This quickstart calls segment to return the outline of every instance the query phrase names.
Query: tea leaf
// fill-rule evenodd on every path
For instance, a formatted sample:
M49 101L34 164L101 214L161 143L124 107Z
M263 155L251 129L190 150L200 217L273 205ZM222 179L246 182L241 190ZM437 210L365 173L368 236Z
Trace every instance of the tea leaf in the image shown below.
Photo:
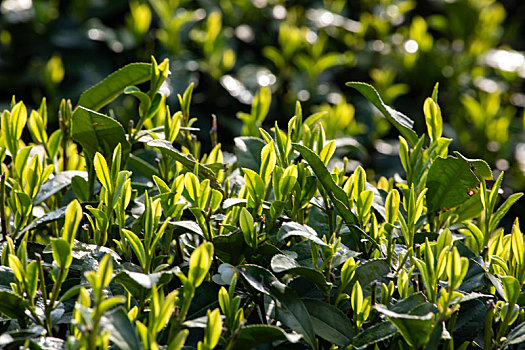
M451 209L467 201L478 189L479 179L471 169L470 164L462 157L454 157L450 156L446 158L437 158L430 167L427 178L427 205L429 213L437 213L438 211Z
M110 157L113 153L114 148L121 142L123 157L125 160L131 149L122 125L117 121L107 116L81 106L75 109L72 118L72 138L82 146L88 160L91 160L96 152L99 151L106 157Z
M62 239L54 239L51 243L53 251L53 257L56 262L58 266L65 269L69 267L73 259L71 246L66 240Z
M175 149L170 142L162 139L148 141L147 145L153 147L159 148L161 151L165 152L172 158L179 162L190 171L194 170L197 163L191 156L182 153ZM216 189L221 190L221 188L218 182L214 172L208 167L204 165L199 163L198 166L198 174L201 179L209 179L212 187ZM222 164L220 168L224 168Z
M14 319L22 319L25 315L25 309L29 302L26 300L13 293L2 290L0 290L0 300L3 300L0 304L0 314L3 314L8 317Z
M213 257L213 244L209 242L206 242L201 245L195 249L190 258L189 267L188 278L195 288L199 286L207 275L209 269L210 269Z
M139 84L148 81L151 76L151 64L143 63L133 63L123 67L110 75L104 80L83 93L79 100L78 105L94 111L97 111L120 95L126 87Z
M381 305L375 305L376 310L387 317L389 321L393 323L408 344L412 347L419 348L427 343L433 330L434 314L430 312L421 316L397 313L392 311Z
M259 138L251 137L238 137L234 139L235 145L235 155L236 155L239 168L246 168L255 171L259 171L261 167L261 152L266 144Z
M104 327L109 333L109 338L119 349L126 350L132 350L139 349L140 347L137 335L134 328L129 319L123 307L119 307L113 311L105 314L102 319L102 323Z
M318 300L310 299L302 299L305 305L311 318L315 334L331 343L344 347L350 344L355 333L349 319L341 310L334 306Z
M410 118L399 112L384 104L379 94L374 87L366 83L354 82L349 82L345 84L357 90L372 103L375 107L379 109L384 116L391 122L408 141L413 147L417 142L417 135L412 128L414 123Z
M297 343L300 339L302 335L287 333L284 330L278 327L270 325L249 325L242 328L233 348L235 350L242 350L256 347L260 345L268 344L277 341L286 341L292 343Z

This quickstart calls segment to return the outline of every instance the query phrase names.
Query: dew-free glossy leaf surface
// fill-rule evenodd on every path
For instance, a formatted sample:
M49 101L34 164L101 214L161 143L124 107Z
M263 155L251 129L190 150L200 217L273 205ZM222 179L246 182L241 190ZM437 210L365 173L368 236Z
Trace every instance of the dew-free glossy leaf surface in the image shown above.
M81 96L78 102L78 105L96 111L98 110L113 100L121 94L127 86L139 84L149 80L151 76L151 64L147 63L133 63L123 67L110 75L101 82L84 92Z
M442 210L447 210L455 207L465 202L478 190L479 180L471 168L471 164L462 157L456 157L450 156L446 158L438 157L430 167L428 172L427 181L427 206L430 213L435 213Z
M418 137L412 128L414 123L410 118L388 106L383 102L379 94L374 87L368 84L359 82L349 82L345 84L357 90L377 108L378 108L385 117L393 124L412 146L416 145Z
M342 347L347 346L351 341L355 333L348 317L338 308L330 304L314 299L304 299L303 301L310 315L316 335L332 343Z
M246 168L254 171L259 172L261 164L261 152L265 144L260 138L250 137L238 137L234 139L235 145L235 153L239 167L240 168Z
M122 126L118 121L98 112L80 106L73 112L72 131L72 138L81 145L86 156L91 160L97 151L101 152L106 158L112 154L115 147L120 143L122 146L123 159L130 153L130 146L127 140L125 132Z

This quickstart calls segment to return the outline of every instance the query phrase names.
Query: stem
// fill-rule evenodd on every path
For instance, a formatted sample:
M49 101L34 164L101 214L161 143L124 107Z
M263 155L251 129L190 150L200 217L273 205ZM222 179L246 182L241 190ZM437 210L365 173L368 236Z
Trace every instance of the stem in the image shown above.
M173 314L172 319L174 322L170 321L171 325L169 332L168 340L168 344L171 343L181 329L182 328L182 324L185 319L190 306L192 300L194 296L194 291L188 298L183 300L183 304L178 314L179 315Z
M492 325L493 321L495 304L491 299L487 303L487 307L488 307L485 319L484 340L484 350L491 350L492 348L492 340L493 334Z
M0 216L2 235L2 240L5 240L5 236L6 238L8 234L8 229L5 212L5 173L2 173L0 177Z
M93 200L94 196L95 175L94 168L93 160L90 160L88 163L88 180L89 196L88 200L90 201Z
M59 271L59 274L51 292L51 298L49 302L45 307L45 314L47 327L49 332L51 333L52 327L51 313L54 309L54 305L57 299L59 290L60 290L61 286L64 276L65 268L61 267Z

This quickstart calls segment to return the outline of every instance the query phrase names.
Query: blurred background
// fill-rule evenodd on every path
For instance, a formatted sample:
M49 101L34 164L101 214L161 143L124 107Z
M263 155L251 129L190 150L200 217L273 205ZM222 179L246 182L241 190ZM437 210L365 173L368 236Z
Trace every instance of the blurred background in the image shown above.
M386 103L412 118L419 133L426 131L422 107L424 99L431 95L434 84L439 81L439 101L446 124L444 135L455 140L449 149L459 151L469 158L484 158L496 171L505 171L506 194L525 189L525 96L524 92L525 66L525 3L521 0L366 0L358 1L206 0L196 1L174 0L2 0L0 7L0 108L7 108L13 95L35 109L46 95L51 119L55 118L60 98L70 98L74 106L82 92L125 64L138 61L149 62L152 54L160 61L169 57L171 74L164 91L173 110L178 107L177 94L183 92L190 82L195 83L191 114L197 118L204 150L208 149L212 113L217 116L220 140L226 150L233 150L233 138L244 132L237 112L249 113L253 97L261 87L269 87L272 93L272 103L264 125L269 128L277 121L282 129L294 113L296 100L301 101L304 116L321 111L329 112L323 121L328 138L342 138L340 152L363 164L372 173L390 176L402 171L397 155L398 134L357 92L343 85L350 80L374 84ZM135 98L128 96L116 101L106 111L126 125L136 117Z

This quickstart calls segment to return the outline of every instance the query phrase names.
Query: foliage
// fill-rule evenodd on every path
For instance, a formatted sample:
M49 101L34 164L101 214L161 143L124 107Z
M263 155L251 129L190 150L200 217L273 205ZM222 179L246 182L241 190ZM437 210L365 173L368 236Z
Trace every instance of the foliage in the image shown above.
M267 128L276 121L282 126L294 112L296 100L300 100L305 114L328 113L321 122L329 139L346 136L345 147L352 150L369 171L391 176L401 170L396 158L397 138L389 123L357 96L348 94L344 84L351 79L373 84L386 104L396 106L410 116L421 115L420 105L436 81L441 83L444 132L467 157L485 159L490 166L508 172L503 186L507 194L525 186L523 151L523 53L523 44L519 35L523 28L524 5L519 1L477 0L438 1L386 0L345 1L339 0L289 2L281 0L190 1L186 0L134 0L24 1L10 0L1 6L0 35L3 74L0 78L0 104L7 109L13 93L30 107L37 107L42 97L47 96L52 128L58 125L57 112L60 98L66 96L76 101L82 92L118 68L131 62L147 61L151 55L171 59L172 68L165 91L182 91L191 82L196 83L192 109L198 117L199 139L206 144L213 143L207 132L215 114L224 149L231 152L235 135L258 136L257 128L263 125ZM121 124L126 127L135 116L133 91L112 106ZM424 119L417 117L413 128L421 134L425 128ZM165 93L169 105L178 103L176 93ZM271 91L272 104L267 102Z
M259 128L257 111L244 118L245 129L259 132L259 136L237 137L235 155L224 152L218 143L205 152L195 137L191 110L192 84L179 97L180 110L173 114L159 90L168 75L169 61L158 63L153 57L150 64L130 64L85 92L75 107L63 100L61 128L48 137L46 101L29 113L24 103L13 99L11 107L2 112L0 204L1 235L0 276L2 346L12 347L84 349L180 349L186 347L201 349L243 349L261 346L325 349L340 348L509 348L523 340L523 285L525 281L525 250L518 218L509 232L500 226L501 220L522 194L518 192L499 204L503 172L496 179L485 161L448 153L451 140L443 137L443 122L435 88L423 107L427 132L421 135L412 129L413 121L384 103L372 85L348 83L369 98L400 133L399 156L406 175L374 180L360 165L350 170L348 158L338 159L337 140L327 137L321 115L304 116L299 102L285 130ZM137 122L124 126L104 112L105 105L122 93L138 99ZM26 143L19 137L25 128L29 129L33 142ZM253 101L252 111L258 110L263 97Z

